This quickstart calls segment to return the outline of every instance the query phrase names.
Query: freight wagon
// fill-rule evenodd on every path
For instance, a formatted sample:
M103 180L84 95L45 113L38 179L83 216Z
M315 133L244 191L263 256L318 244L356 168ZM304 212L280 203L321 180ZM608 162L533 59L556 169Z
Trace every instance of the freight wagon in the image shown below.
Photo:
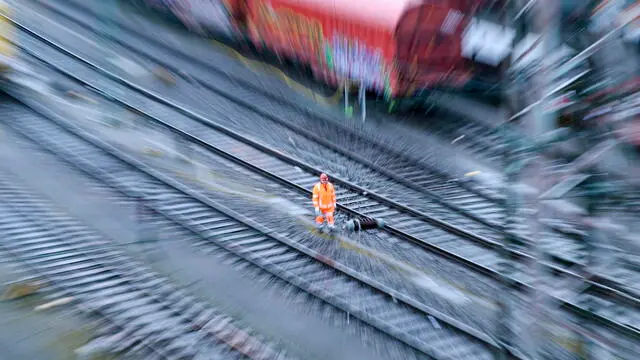
M238 40L248 40L258 51L276 53L280 58L292 60L309 68L314 78L334 86L350 83L382 96L387 100L413 98L435 88L463 90L472 85L477 89L497 88L499 62L483 65L471 56L464 56L465 37L471 25L479 26L472 18L482 0L226 0L143 0L151 7L172 13L191 30L202 33L213 30L219 34L231 34Z

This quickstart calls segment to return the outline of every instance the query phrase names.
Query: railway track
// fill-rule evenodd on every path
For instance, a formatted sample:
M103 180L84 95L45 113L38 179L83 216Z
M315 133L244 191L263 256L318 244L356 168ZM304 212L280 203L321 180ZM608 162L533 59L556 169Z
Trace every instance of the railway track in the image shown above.
M227 73L203 60L179 53L174 49L122 24L118 24L118 29L125 29L128 34L125 41L109 35L104 35L127 51L170 69L180 76L186 70L196 93L203 89L219 98L225 98L231 105L227 112L239 114L226 124L243 133L250 133L258 138L266 138L272 147L300 158L337 176L397 200L403 207L403 211L413 215L424 215L454 225L471 233L498 242L502 240L504 226L519 239L523 247L533 242L527 237L528 229L518 216L507 224L503 224L502 194L495 192L488 193L465 183L453 180L437 169L423 166L414 158L399 152L383 142L377 137L360 128L354 129L322 116L303 111L305 116L301 119L299 107L287 100L270 93L238 76ZM579 249L582 245L578 229L565 226L550 226L554 247L549 250L553 259L564 266L579 265L586 254ZM48 8L77 25L92 30L90 24L48 4ZM274 133L273 128L260 128L253 119L256 115L282 127ZM326 133L328 129L338 135L340 146L317 136L318 133ZM189 64L182 61L179 69L165 59L167 50L179 60L189 59ZM272 100L287 106L287 110L269 108L265 99ZM160 53L150 50L149 42L165 50ZM199 108L192 100L181 99L180 103L190 103L190 108ZM237 89L239 84L244 90L230 92L231 88ZM83 16L92 9L83 8ZM180 98L178 94L171 94L170 98ZM444 149L438 149L435 153L441 154ZM200 106L199 110L210 111ZM405 134L408 139L412 134Z
M614 327L618 327L618 330L623 331L623 332L627 330L626 325L619 324L615 321L620 320L618 319L612 320L608 318L601 316L596 316L596 320L607 324L608 326L611 325ZM581 314L584 316L583 310L580 309L568 302L563 302L566 309L575 314ZM254 166L249 166L252 170L257 171L267 176L269 176L263 169L257 168ZM211 145L200 140L198 140L201 145L205 146L209 149L211 149ZM600 291L600 296L606 298L611 296L611 294L607 294ZM276 178L280 180L282 184L282 179L276 176L274 177L272 173L270 178L274 179ZM250 150L242 148L244 152L249 151ZM217 143L223 143L219 138ZM231 158L227 152L226 158ZM223 156L224 152L217 151ZM620 319L624 318L627 315L622 315ZM191 129L191 131L197 131L197 129ZM300 192L303 192L301 187L299 188ZM602 287L598 287L596 283L596 288L600 289ZM262 154L261 158L264 158L264 154ZM243 146L239 144L235 144L238 146ZM590 317L593 315L589 315L586 317ZM156 118L155 121L159 121ZM191 140L194 141L193 137ZM247 165L246 162L243 164ZM187 135L186 133L182 135ZM596 293L596 291L593 292Z
M502 168L504 163L504 157L507 147L502 130L497 128L491 128L482 124L457 116L447 116L438 114L431 117L425 126L425 130L453 143L459 148L487 161L497 168Z
M361 164L372 170L370 178L375 179L366 185L377 191L388 191L391 198L402 199L402 203L423 213L449 222L478 234L495 238L502 236L497 225L501 222L502 212L500 205L488 200L494 196L501 197L495 193L487 197L476 193L470 197L469 192L465 192L464 185L447 179L445 175L434 173L433 168L427 170L435 175L434 179L425 182L400 175L404 168L419 176L426 176L424 171L416 170L414 159L400 156L395 150L370 138L362 141L362 129L342 129L345 127L339 124L339 129L347 134L343 146L359 146L359 148L348 149L346 154L343 148L336 148L333 144L320 141L321 147L315 146L312 151L306 151L303 157L318 166L327 165L320 162L314 162L315 158L325 159L341 152L346 155L335 161L346 164L355 160L354 166L343 166L343 171ZM563 264L578 265L585 254L574 250L580 246L578 231L574 229L567 229L567 226L556 226L552 235L557 248L551 250L553 258ZM228 89L240 83L244 87L250 87L256 91L256 86L237 76L226 73L224 79L218 78L214 83L227 82L226 77L231 76L234 83L230 87L220 86L212 86L211 74L202 74L202 71L194 71L199 76L196 81L199 86L220 95L225 96L259 113L264 111L255 108L256 102L249 102L255 98L255 94L240 93L235 95L230 93ZM109 35L109 39L117 42L129 51L170 68L177 73L181 72L163 59L167 52L162 52L162 58L139 49L148 48L149 45L127 44L137 37L144 38L147 43L152 42L173 54L177 54L176 50L122 24L118 24L118 29L124 29L131 32L126 38L126 43ZM318 115L310 116L310 121L302 126L294 125L289 117L288 122L279 114L268 113L265 118L279 123L291 130L294 134L285 134L271 144L277 147L284 143L288 143L287 139L303 134L308 138L318 142L314 134L323 129L318 128ZM62 11L49 3L46 7L73 22L91 30L91 25ZM526 242L530 242L525 235L526 227L516 220L510 230L521 235ZM375 154L364 156L387 164L389 166L382 167L354 154L365 153L375 147ZM221 70L214 67L209 63L193 57L187 56L190 61L200 64L208 70L215 71L219 74ZM478 138L491 142L496 138L495 129L492 134L487 134L476 125L470 124L483 133ZM425 198L425 188L428 196L442 191L436 201L440 203L437 207L432 204L433 198ZM83 8L82 17L92 10ZM285 151L295 153L298 149L285 149ZM265 94L269 99L273 98L274 94ZM328 154L318 157L323 151ZM443 207L455 212L444 211ZM193 76L189 74L188 79L193 80ZM578 252L575 256L566 254ZM386 184L377 188L377 184ZM393 154L392 159L386 154ZM257 89L263 93L265 89ZM336 172L340 175L340 168ZM279 101L284 101L280 96ZM336 126L335 122L330 126ZM333 151L327 152L327 148ZM457 211L458 215L453 215ZM453 208L449 205L454 204Z
M300 189L301 193L304 187L302 186L298 186L298 188ZM476 269L478 269L477 265L476 267L472 266L475 264L468 264L470 265ZM310 171L317 171L317 169L313 169ZM436 250L437 251L439 249L432 248L432 250ZM177 117L174 115L170 116L173 117ZM598 288L598 287L597 283L595 287ZM451 254L447 254L448 257ZM364 192L367 190L363 191L362 190L360 191ZM259 156L260 155L254 154L255 155ZM280 179L281 180L282 180L281 176ZM345 210L349 210L348 208ZM443 253L447 253L446 251ZM246 151L247 149L243 150ZM150 112L153 113L153 111ZM300 170L295 170L298 171ZM274 155L273 153L272 155ZM289 165L291 165L290 163ZM298 165L300 165L299 163ZM307 168L309 168L308 166ZM464 260L463 258L462 260ZM521 282L520 284L522 284ZM315 176L314 177L315 179ZM495 273L494 274L495 276Z
M5 105L2 112L17 120L10 123L11 127L47 149L120 191L142 197L148 207L198 234L202 238L224 248L251 263L300 288L321 298L364 322L420 351L439 359L467 358L472 359L490 359L496 346L488 336L440 315L425 313L421 306L415 307L402 300L405 296L332 261L300 245L293 239L283 239L247 219L214 209L208 201L182 185L171 184L171 180L149 169L141 170L145 167L132 159L78 129L68 128L64 129L31 112L25 112L23 106ZM438 318L439 325L435 327L427 314ZM318 283L330 284L319 288Z
M100 339L111 351L142 359L160 359L209 358L292 359L252 333L249 329L239 326L234 319L178 289L160 275L149 270L118 250L114 250L113 245L79 222L58 210L47 200L18 185L15 177L5 172L0 172L0 233L3 239L0 248L3 255L17 260L40 278L46 279L51 288L49 298L71 297L83 314L104 319L108 325Z
M427 228L430 223L450 231L464 232L467 238L477 242L481 246L496 249L503 236L500 230L499 219L501 215L492 211L494 222L488 222L466 212L456 212L457 208L452 209L446 202L434 203L432 198L425 198L423 193L426 185L411 179L395 176L395 180L380 174L374 170L363 168L361 159L357 160L347 155L353 155L358 159L353 153L342 155L335 152L345 151L329 143L332 153L327 155L323 158L335 158L334 164L345 164L341 169L337 169L337 173L344 172L350 168L358 168L366 173L369 179L367 183L368 193L375 197L376 193L368 190L378 191L385 196L374 200L385 203L386 207L380 207L371 215L391 215L393 223L411 223L411 228L421 220ZM560 235L556 232L552 232L547 235L554 238L554 248L549 250L553 258L561 264L571 266L580 264L584 255L580 249L581 243L579 239ZM307 143L296 148L303 148L313 164L318 166L317 155L327 151L321 142L314 144ZM467 202L469 208L479 207L482 211L482 202L486 200L471 200L465 195L456 194L452 192L448 196L455 201ZM460 190L460 185L442 178L433 179L433 183L444 188L456 188ZM309 132L298 128L283 130L284 136L290 139L301 132ZM237 109L240 115L231 119L226 115L225 120L232 124L242 118L246 111ZM248 121L253 125L255 136L264 136L266 130L258 128L256 133L255 121ZM349 181L340 182L363 193L362 188ZM402 172L398 168L381 169L380 171L397 174ZM267 118L273 121L285 121L273 115L266 114ZM398 199L403 199L402 203L389 201L389 198ZM390 213L386 210L391 207L396 213ZM296 152L289 149L282 149L286 152ZM414 169L414 173L420 175L420 171ZM331 176L335 179L341 180L339 176ZM523 239L522 244L528 243L527 239ZM289 143L286 139L279 143ZM419 188L422 192L416 192L415 188ZM410 160L403 161L399 163L405 164ZM199 83L203 86L209 86L205 83ZM493 204L490 208L497 209ZM413 189L405 187L410 185ZM251 110L255 112L260 110Z
M245 138L221 128L218 128L218 131L226 133L226 135L233 135L238 140L243 141L243 144L237 141L225 140L221 137L208 139L204 142L201 138L191 137L191 140L215 152L228 158L232 158L253 170L289 186L297 189L302 193L308 193L308 190L301 184L296 184L289 180L265 170L259 166L251 163L251 156L257 157L257 159L266 161L265 166L280 164L282 167L281 172L286 166L290 167L294 164L299 168L295 170L296 175L300 177L300 168L309 170L315 174L318 170L289 158L278 152L269 151L268 147L260 146L254 142L249 141ZM495 278L499 278L495 271L483 266L479 266L476 262L471 261L467 258L455 255L450 252L428 244L421 243L421 245L455 260L464 263L475 270L480 271ZM163 112L167 109L160 110L156 104L153 108L141 110L138 108L137 110L142 113L146 112L157 117L177 119L181 116L179 114ZM221 146L233 144L237 156L230 153L231 152L220 148L211 146L209 139L215 143L220 143ZM209 133L213 136L214 132L209 128L203 128L201 129L190 124L189 132L198 133ZM390 230L391 235L398 235L406 239L417 239L409 234L399 231L395 231L392 226ZM164 124L174 131L178 130L183 135L190 135L167 123ZM577 276L577 275L569 273L561 269L554 270L569 276ZM516 280L516 284L522 288L528 287L524 282ZM281 160L286 160L287 164L282 164L282 161L274 163L273 157L277 157ZM140 104L149 103L145 99L142 98L134 103ZM199 118L193 114L183 109L180 111L188 114L193 118ZM601 293L605 294L604 288L598 284L594 284L595 288L603 290ZM137 108L129 103L128 104L120 99L121 104L125 104L131 108ZM347 207L343 207L344 210L354 213L353 209ZM132 94L128 94L127 98L132 100L136 96ZM630 301L637 304L637 299L631 297ZM265 158L265 152L270 153L271 158ZM109 96L113 99L118 99L118 96ZM188 123L188 119L184 121L180 121L180 123ZM310 182L312 175L308 174L308 178ZM303 178L296 181L304 181L305 174ZM361 189L360 192L364 193L367 190ZM249 158L241 159L242 156L247 156ZM160 102L169 103L168 101L164 100ZM252 145L247 147L247 142ZM574 311L579 312L579 310L574 308ZM599 319L605 322L606 319ZM104 89L99 91L104 93ZM274 168L273 171L279 171ZM466 251L475 251L476 249ZM494 255L494 261L497 261ZM255 157L252 161L256 161ZM522 275L526 275L523 271ZM85 82L79 79L80 82ZM315 175L312 176L315 180ZM73 72L77 74L80 72ZM155 121L160 120L156 118ZM618 295L625 295L616 293Z
M449 193L448 203L460 202L466 204L461 208L466 208L463 216L452 216L451 212L447 211L438 206L434 207L429 200L414 192L406 192L406 187L413 186L413 190L423 191L432 185L422 184L408 177L409 181L403 182L403 177L397 178L392 177L403 172L394 166L406 167L407 162L412 163L408 166L415 166L413 159L406 158L398 163L394 161L399 157L389 160L381 159L380 154L392 153L397 154L396 150L384 144L379 143L380 139L371 139L370 135L365 141L358 141L362 135L362 129L356 129L357 133L352 129L346 130L339 126L339 128L347 133L344 145L361 147L349 152L345 156L337 158L334 163L341 163L348 164L355 160L354 166L341 166L341 169L337 169L335 173L350 181L349 175L342 175L350 168L356 168L358 163L372 166L373 173L369 173L373 181L361 180L367 187L394 199L402 199L401 204L412 209L416 209L419 213L428 215L455 225L459 228L468 229L472 233L498 241L501 240L502 232L495 230L501 226L495 226L500 223L501 211L493 212L496 208L479 216L480 220L479 224L472 223L479 218L468 217L464 220L463 217L478 209L480 215L484 212L481 198L470 198L454 191ZM572 225L555 222L548 222L549 229L554 229L546 235L553 238L553 248L548 249L552 258L560 264L567 266L580 265L585 255L584 251L580 250L582 243L581 237L582 233L579 228ZM499 143L497 130L484 128L478 124L473 123L465 125L457 118L445 124L456 124L465 129L471 134L478 132L477 138L482 140L487 147L490 143ZM271 144L277 147L279 143L286 143L300 133L304 133L307 138L314 139L313 134L324 129L317 128L309 134L305 127L313 128L317 124L318 116L309 118L313 121L305 123L304 127L292 125L291 118L288 119L289 123L285 124L294 132L285 134ZM312 146L312 150L307 150L302 157L317 167L327 165L320 162L316 162L317 154L321 154L326 146L335 151L327 153L326 157L334 157L336 151L340 153L340 149L336 150L331 145L321 143L321 147L305 144L306 149ZM176 73L180 73L180 69L173 67L163 59L158 59L158 56L139 50L149 46L142 46L132 47L113 37L108 38L116 41L136 54L151 59L153 63L158 63L173 69ZM200 75L196 81L198 85L212 91L218 96L222 95L237 101L238 97L230 93L227 87L223 95L220 90L225 86L211 87L211 77L207 78L202 72L194 71ZM175 54L176 50L149 37L124 25L118 24L119 28L123 27L132 33L125 40L129 41L137 36L145 39L145 41L154 43ZM366 157L376 159L390 165L386 168L367 163L365 159L352 156L361 152L365 153L369 147L375 148L375 154ZM464 185L441 177L434 180L432 184L437 182L441 188L456 188L459 192ZM523 242L531 242L524 235L527 228L516 219L506 226L515 225L510 231L521 234ZM233 74L225 73L225 75L233 78L235 82L247 87L251 87L255 90L264 93L266 89L258 89L252 84L247 84L246 80ZM200 59L187 56L193 62L202 64L204 68L221 73L220 69L215 68L210 62L204 62ZM77 24L82 24L82 20L65 13L57 8L52 10ZM270 113L266 115L267 119L281 123L286 120ZM382 177L375 177L379 174L390 175L396 183L390 182ZM296 149L283 149L289 153L296 153L301 146ZM254 135L264 137L264 132L260 133L260 129ZM240 104L252 106L256 103L249 104L241 100ZM487 197L487 199L496 196L501 197L500 195L494 194ZM434 121L435 127L439 126L438 121ZM402 134L409 139L411 134ZM248 100L256 97L248 95ZM248 131L245 126L240 131ZM460 208L455 205L454 212ZM275 95L267 94L270 99ZM193 76L189 75L189 79L193 80ZM239 93L241 97L246 93ZM385 184L382 187L376 184ZM441 198L447 200L445 195ZM279 98L281 103L284 98ZM233 86L238 84L229 84ZM393 186L398 184L402 186ZM466 129L470 127L474 129Z
M202 138L190 138L196 143L225 157L234 159L255 171L294 188L304 194L310 194L310 185L316 181L318 169L273 150L269 146L258 143L228 129L205 120L204 125L194 121L171 108L152 103L144 96L116 83L94 86L67 71L63 70L68 75L112 99L117 99L122 106L153 116L154 121L161 119L174 119L173 123L189 136L194 133L203 134ZM496 266L499 259L493 250L474 243L475 238L467 239L458 235L467 233L449 225L447 230L451 229L455 234L450 234L427 222L427 217L417 218L409 216L398 211L393 207L380 204L381 200L394 203L384 197L367 194L368 190L351 183L333 179L337 184L337 192L340 209L355 215L380 216L382 213L387 220L394 215L398 216L399 220L389 222L389 236L400 236L428 249L449 256L486 273L493 273L488 267L492 265ZM84 79L97 78L92 70L76 68L73 73L77 75L84 71ZM472 261L474 250L478 260L485 258L481 266ZM53 52L45 55L48 63L57 55ZM118 91L127 93L127 99L115 95ZM464 251L472 260L454 254ZM442 249L432 243L441 243L448 247ZM343 205L350 200L354 201L352 206ZM159 124L174 126L162 120ZM521 264L521 272L524 276L524 265ZM68 64L70 59L63 59L63 63ZM31 53L43 61L42 56ZM184 113L195 115L185 110ZM216 144L215 148L208 144ZM500 277L494 273L495 279ZM428 243L422 237L429 239ZM362 211L368 207L372 209ZM399 230L395 228L398 223Z
M339 126L347 135L347 141L358 140L359 136L363 136L367 139L361 146L365 147L369 146L372 142L383 147L383 152L387 152L404 157L408 156L413 159L408 162L413 162L421 157L414 158L416 154L398 152L398 144L388 144L384 143L385 138L380 138L374 133L368 132L363 128L348 128L342 129L340 126L345 124L335 123L331 126ZM244 86L248 86L254 90L259 92L264 93L268 85L261 88L256 87L255 83L240 75L233 72L228 72L224 75L230 76L236 81ZM298 104L293 103L289 96L273 91L265 95L283 105L289 107L294 106L300 108ZM401 141L406 143L415 140L413 144L417 144L418 150L424 148L426 144L424 138L418 139L411 139L414 135L410 129L400 135ZM202 62L202 59L194 58L189 51L183 58L200 63L210 70L219 73L226 71L221 67L215 66L210 62ZM125 25L126 31L132 31L137 37L144 38L147 43L152 42L159 45L162 45L155 39L145 36L145 33ZM322 115L306 112L305 114L311 117L314 121L319 120L328 121L335 120L328 118L334 115ZM484 138L482 133L478 133L477 140L488 146L493 137ZM426 166L429 172L438 172L442 170L437 166ZM485 195L500 197L500 194L490 191ZM176 48L168 47L162 47L177 54ZM376 113L368 115L375 120ZM126 12L129 9L125 6L121 9ZM104 19L105 14L101 14L98 18ZM485 146L484 149L490 152L492 150ZM442 121L443 124L448 123L449 119ZM115 24L117 21L110 19ZM478 192L484 189L478 188ZM74 3L81 5L79 2ZM97 14L93 13L94 17ZM475 185L469 184L473 187ZM446 175L442 173L440 175Z
M244 113L253 113L263 118L283 127L283 133L296 138L302 136L316 144L319 154L327 153L323 158L332 158L339 157L347 163L356 163L365 168L386 178L385 183L393 182L404 190L429 197L429 202L438 202L441 207L445 207L447 212L456 211L462 214L460 221L466 217L483 224L492 226L500 222L501 212L499 205L490 201L503 198L500 193L486 189L469 189L470 185L452 180L436 168L428 167L382 143L380 138L375 135L362 133L363 129L354 129L318 114L305 111L291 101L267 92L241 77L226 73L204 60L182 55L158 41L119 23L118 27L127 31L127 43L115 37L104 35L129 51L149 59L181 76L186 71L162 60L158 52L153 54L139 50L152 42L163 49L163 57L165 51L171 51L171 55L186 59L203 67L199 70L188 71L188 79L195 81L197 85L245 108ZM345 138L339 146L316 135L319 131L326 131L329 127L337 133L343 134ZM69 15L49 3L42 5L86 29L91 29L91 25L84 20ZM268 109L260 108L255 104L266 104L265 100L274 101L286 106L286 113L281 109ZM142 47L127 44L138 40L143 38L147 45ZM244 90L233 95L229 91L230 86L237 87L239 84ZM82 14L93 14L91 10L76 2L75 4L83 9ZM309 120L300 119L302 113ZM375 165L382 162L385 166ZM232 83L226 78L232 77ZM100 22L105 19L95 18ZM369 159L375 159L375 163Z

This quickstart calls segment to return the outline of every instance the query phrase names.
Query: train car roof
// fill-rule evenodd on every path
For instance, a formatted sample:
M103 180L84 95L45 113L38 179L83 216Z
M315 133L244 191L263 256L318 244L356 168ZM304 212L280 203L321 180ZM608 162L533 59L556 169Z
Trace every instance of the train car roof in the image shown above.
M375 25L384 27L393 30L395 29L405 11L411 7L423 3L423 0L276 0L280 3L286 3L302 7L310 7L324 11L330 10L343 17L347 17L358 18L370 22Z

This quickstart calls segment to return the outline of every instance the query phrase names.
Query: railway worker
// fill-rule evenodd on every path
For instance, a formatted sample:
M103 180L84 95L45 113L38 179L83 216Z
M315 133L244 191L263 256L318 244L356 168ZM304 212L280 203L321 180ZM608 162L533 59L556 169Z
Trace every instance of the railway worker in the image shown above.
M329 177L323 173L320 176L320 182L315 184L313 188L313 197L312 199L315 210L316 218L316 223L318 227L322 227L325 216L330 229L334 229L334 213L336 205L336 196L333 184L329 182Z

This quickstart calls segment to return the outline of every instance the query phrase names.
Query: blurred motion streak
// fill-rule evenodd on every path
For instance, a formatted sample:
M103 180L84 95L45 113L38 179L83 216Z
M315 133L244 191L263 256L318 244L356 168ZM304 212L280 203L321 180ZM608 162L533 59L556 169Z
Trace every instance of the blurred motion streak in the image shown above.
M13 24L5 18L11 16L10 9L8 5L4 1L0 0L0 15L4 15L6 17L0 17L0 74L10 70L13 58L15 53L15 49L11 42L14 32Z
M538 360L557 355L547 348L552 343L583 359L605 360L602 350L610 356L626 356L629 349L616 333L594 320L595 314L638 334L632 320L625 322L601 313L588 290L607 269L639 258L630 235L638 229L638 205L625 198L639 197L640 167L637 162L640 142L640 0L609 0L585 2L570 16L565 15L568 0L280 0L139 0L152 8L175 16L190 30L201 35L223 36L243 50L214 39L207 40L247 67L274 74L298 93L330 107L339 105L342 98L347 106L350 93L360 90L361 110L366 109L366 91L383 99L388 111L419 108L422 121L427 99L444 108L450 97L449 108L487 119L502 137L486 139L501 152L506 185L501 189L507 213L491 226L506 228L501 244L500 275L509 280L517 262L508 251L520 251L511 225L527 228L536 256L526 265L534 293L521 298L506 284L494 294L474 293L450 278L448 273L433 271L378 250L354 236L331 236L315 231L307 210L290 200L243 181L244 174L225 175L165 144L172 140L161 133L162 143L151 141L149 127L132 135L149 146L144 150L162 160L167 152L187 159L194 173L168 169L184 180L224 195L230 195L253 205L265 204L293 225L336 244L335 248L377 261L427 292L447 300L451 306L479 305L494 311L501 327L490 337L497 336L506 356L515 348ZM548 270L562 260L550 259L555 239L549 236L550 220L562 222L580 242L575 261L568 269L577 275L574 283L557 285L559 275ZM17 53L10 8L0 0L0 76L11 69ZM335 91L326 97L288 76L285 70L266 63L274 57L287 69L296 68ZM186 92L180 73L159 67L153 72L176 92ZM463 105L484 102L472 98L481 92L481 96L498 94L501 109L489 106L487 112ZM465 182L480 178L490 172L475 162L460 176ZM581 210L571 216L551 207L550 202L569 201ZM446 145L462 147L473 134L458 135ZM621 222L631 219L630 224L605 223L605 215ZM45 304L43 308L72 301L67 298ZM260 61L253 60L241 50L260 55ZM611 293L633 293L612 286ZM82 94L69 90L67 95L83 99ZM528 192L515 190L518 185L532 189ZM490 13L484 9L502 8L501 12ZM300 145L292 134L289 139L296 147ZM560 303L558 293L570 295ZM617 233L603 231L605 226L616 229ZM323 252L326 261L339 262ZM506 134L513 129L517 136ZM288 152L275 146L277 152ZM606 267L599 263L605 257Z

